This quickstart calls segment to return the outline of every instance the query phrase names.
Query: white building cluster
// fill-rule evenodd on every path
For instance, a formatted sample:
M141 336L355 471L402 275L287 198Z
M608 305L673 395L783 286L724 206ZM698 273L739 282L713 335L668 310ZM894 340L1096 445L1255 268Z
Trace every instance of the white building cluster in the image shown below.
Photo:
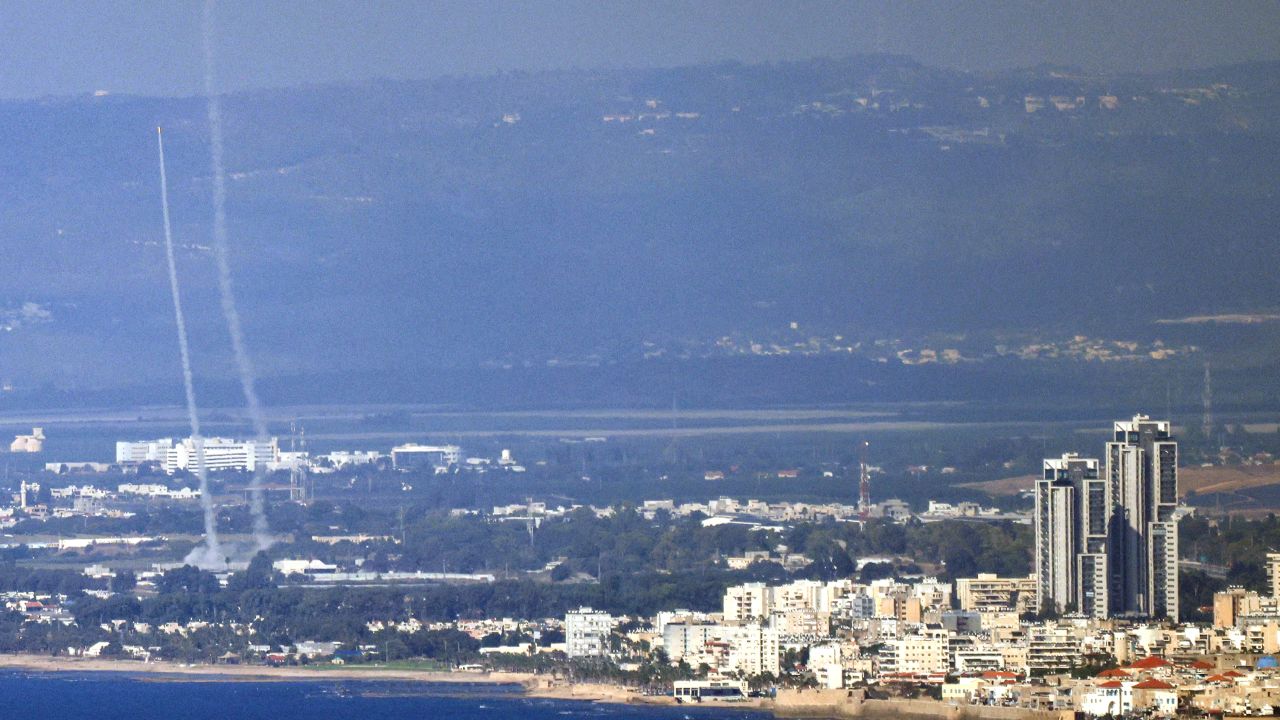
M202 456L205 469L211 472L225 471L300 470L322 474L384 463L399 471L429 470L437 474L459 471L482 473L492 471L523 472L527 469L515 460L509 449L503 449L498 457L464 457L462 448L453 444L437 445L410 443L395 446L388 452L357 450L338 450L321 454L312 454L304 450L280 450L278 438L260 441L213 437L203 438L201 443L190 437L184 439L164 438L140 441L120 441L116 443L115 464L128 467L151 463L171 474L181 471L196 472ZM92 463L49 463L50 470L89 468Z
M282 459L277 438L261 441L211 437L197 439L189 437L178 441L171 438L165 438L147 441L122 441L116 443L116 463L122 465L135 465L145 463L157 463L168 475L180 471L197 473L202 465L207 472L269 470Z
M1167 718L1190 706L1209 712L1280 709L1280 663L1271 654L1280 652L1279 599L1238 590L1220 594L1215 606L1215 626L1174 625L1073 615L1059 620L1029 621L1020 612L1036 605L1036 577L1002 578L990 574L956 581L955 587L928 577L913 582L797 581L781 585L750 583L727 589L721 612L663 611L639 629L622 632L623 619L584 607L564 617L568 657L624 659L636 646L660 650L671 663L706 670L706 680L682 684L685 693L756 677L768 679L788 670L781 661L789 650L808 657L805 667L821 688L840 689L863 683L882 686L930 685L938 688L944 702L1082 712L1094 716L1143 713ZM1270 559L1272 577L1280 586L1280 553Z

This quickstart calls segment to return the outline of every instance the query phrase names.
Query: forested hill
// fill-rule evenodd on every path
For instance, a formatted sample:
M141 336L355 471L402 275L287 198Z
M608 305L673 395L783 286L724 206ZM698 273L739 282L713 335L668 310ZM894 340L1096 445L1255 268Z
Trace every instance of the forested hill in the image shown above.
M1051 67L982 76L927 67L903 58L878 56L758 66L728 64L663 70L576 71L262 91L228 97L225 106L234 273L251 346L265 375L393 368L540 362L559 356L638 356L645 345L764 332L795 322L864 337L1005 330L1106 334L1139 332L1157 319L1202 313L1267 311L1277 304L1280 66L1251 65L1148 76L1100 76ZM0 323L0 376L19 385L106 386L177 377L160 233L154 126L164 125L197 374L226 377L229 351L214 291L207 126L202 100L105 96L0 103Z

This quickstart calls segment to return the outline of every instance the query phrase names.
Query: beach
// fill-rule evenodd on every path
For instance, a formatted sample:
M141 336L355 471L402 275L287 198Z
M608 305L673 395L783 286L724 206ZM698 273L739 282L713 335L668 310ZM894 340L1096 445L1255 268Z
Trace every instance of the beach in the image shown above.
M569 683L561 679L531 673L438 671L368 665L323 665L278 667L229 664L186 664L162 661L145 662L119 659L57 657L23 654L0 654L0 668L43 673L119 673L142 679L223 682L281 682L346 680L420 682L424 683L516 686L528 697L558 700L571 700L610 704L670 706L678 704L672 696L645 695L630 687L599 683ZM840 718L849 717L872 718L898 716L952 720L1061 720L1071 713L955 704L928 700L865 700L857 690L783 690L773 698L751 698L735 701L702 703L698 706L767 712L777 717Z
M516 685L526 694L536 697L618 703L643 702L653 704L671 704L672 698L662 696L645 696L627 687L594 683L568 683L529 673L493 672L437 671L366 665L346 665L274 666L233 664L189 664L164 661L143 661L101 658L58 657L28 654L0 654L0 669L22 670L47 673L113 672L143 677L181 677L185 682L202 678L219 681L265 682L274 681L323 680L407 681L429 683Z

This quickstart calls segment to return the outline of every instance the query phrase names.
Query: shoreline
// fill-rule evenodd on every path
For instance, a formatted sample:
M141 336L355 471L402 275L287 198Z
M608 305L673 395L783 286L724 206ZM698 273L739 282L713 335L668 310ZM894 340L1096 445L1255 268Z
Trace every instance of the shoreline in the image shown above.
M262 665L185 664L168 661L143 661L116 659L60 657L24 654L0 654L0 669L24 670L54 673L65 672L112 672L142 676L154 675L207 676L247 681L321 680L328 679L353 680L392 680L462 684L467 683L524 685L535 680L538 676L526 673L480 672L474 673L377 666L373 665L345 666L324 665L275 667Z
M138 680L180 680L192 682L384 681L418 682L435 684L509 686L521 697L578 701L603 704L662 707L682 707L673 696L645 696L633 688L605 683L569 683L546 675L512 672L472 672L425 670L367 665L343 666L326 665L275 667L255 665L184 664L165 661L142 662L133 660L59 657L21 654L0 654L0 671L15 670L52 674L65 673L117 673ZM922 720L1069 720L1072 712L964 705L928 700L867 700L856 691L811 689L807 690L781 690L775 698L754 698L725 702L712 701L689 705L701 709L734 710L766 713L776 718L879 718L904 717Z
M445 671L365 665L337 666L332 665L290 666L187 664L164 661L143 662L135 660L63 657L23 654L0 654L0 670L18 670L51 674L66 673L118 673L140 679L179 678L194 681L202 679L217 682L354 681L392 681L463 685L467 684L514 686L520 694L530 697L624 704L674 705L673 698L662 696L644 696L623 686L589 683L568 684L534 673Z

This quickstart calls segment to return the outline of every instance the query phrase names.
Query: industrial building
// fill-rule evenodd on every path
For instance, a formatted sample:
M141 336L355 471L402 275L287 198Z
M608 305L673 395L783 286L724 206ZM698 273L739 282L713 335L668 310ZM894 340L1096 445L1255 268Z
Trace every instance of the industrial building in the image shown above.
M180 471L197 472L200 464L199 459L203 456L203 466L206 471L258 471L280 461L280 452L276 437L263 441L210 437L198 440L190 436L178 442L168 438L148 441L128 442L116 442L116 461L120 464L137 464L156 461L168 475Z
M461 458L461 447L454 445L435 446L410 443L394 447L391 452L392 464L395 469L405 471L427 468L431 468L440 471L459 465Z

